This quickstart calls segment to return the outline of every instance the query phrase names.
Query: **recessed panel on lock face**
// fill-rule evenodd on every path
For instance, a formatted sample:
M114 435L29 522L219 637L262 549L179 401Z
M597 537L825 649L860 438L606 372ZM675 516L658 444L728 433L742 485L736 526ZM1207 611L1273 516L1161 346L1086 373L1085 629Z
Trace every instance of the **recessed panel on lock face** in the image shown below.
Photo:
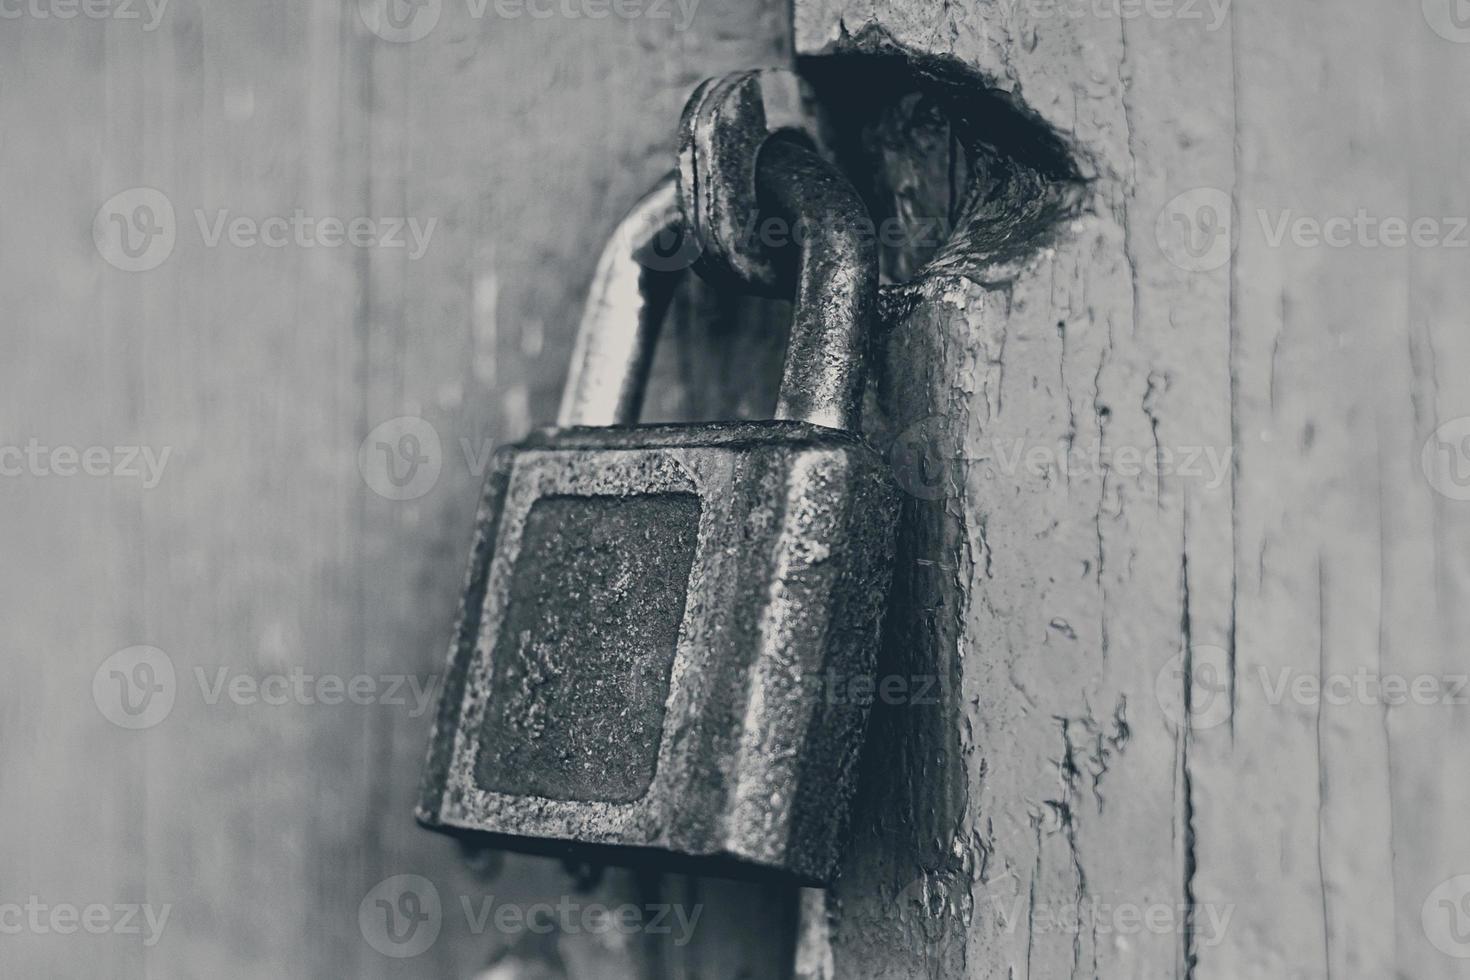
M443 797L434 790L424 811L448 825L497 833L644 846L667 834L674 800L685 800L695 814L716 809L682 796L690 780L703 781L720 761L669 735L699 728L703 686L739 672L708 669L717 657L708 619L731 580L720 542L730 537L734 515L728 504L737 455L726 448L577 443L553 436L544 443L502 451L492 483L503 487L480 517L479 539L495 546L484 550L459 637L445 694L454 711L446 717ZM688 826L703 831L710 821L693 818Z
M669 689L699 531L700 500L693 492L665 492L617 496L550 495L536 499L527 515L490 666L490 685L498 694L487 705L474 779L481 790L547 799L627 803L644 797L655 775Z

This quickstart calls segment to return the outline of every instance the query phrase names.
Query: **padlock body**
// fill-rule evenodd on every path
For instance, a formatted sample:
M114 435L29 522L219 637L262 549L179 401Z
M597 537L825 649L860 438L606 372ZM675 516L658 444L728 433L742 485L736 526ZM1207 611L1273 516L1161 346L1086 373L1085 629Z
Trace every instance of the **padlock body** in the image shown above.
M436 830L495 834L500 845L545 852L634 848L663 864L716 867L724 873L774 872L811 883L828 880L835 867L867 712L856 681L871 676L891 570L898 494L888 469L871 448L852 434L797 421L548 429L497 453L479 512L468 579L435 725L418 817Z

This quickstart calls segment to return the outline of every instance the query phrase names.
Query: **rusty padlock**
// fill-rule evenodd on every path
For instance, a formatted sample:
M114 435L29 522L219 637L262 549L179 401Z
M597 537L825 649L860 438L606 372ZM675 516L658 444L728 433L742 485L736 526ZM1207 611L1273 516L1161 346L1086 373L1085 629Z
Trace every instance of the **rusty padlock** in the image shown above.
M816 153L792 139L758 140L747 162L767 206L785 218L828 230L803 242L795 265L796 307L775 420L634 425L670 278L637 263L635 252L656 231L683 226L671 179L636 207L599 263L557 426L497 452L478 514L469 574L431 743L417 818L438 831L488 834L496 846L621 863L643 861L726 874L778 873L806 883L824 883L834 872L868 712L846 693L854 680L871 674L891 570L898 496L889 470L854 430L874 312L877 271L873 242L861 233L867 213L850 184Z

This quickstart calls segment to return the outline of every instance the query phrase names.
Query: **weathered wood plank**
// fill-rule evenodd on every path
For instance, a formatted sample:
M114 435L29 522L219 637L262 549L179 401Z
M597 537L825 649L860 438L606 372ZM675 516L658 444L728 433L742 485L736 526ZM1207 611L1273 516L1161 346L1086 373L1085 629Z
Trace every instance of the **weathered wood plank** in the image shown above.
M936 412L964 460L962 489L944 502L914 504L907 558L955 570L913 597L936 626L907 634L915 660L958 675L942 731L911 709L891 711L870 751L898 759L892 740L907 737L924 755L868 797L851 869L835 891L832 954L836 977L1271 976L1459 976L1463 961L1444 952L1457 909L1426 903L1435 887L1468 864L1459 822L1466 782L1444 759L1466 722L1465 707L1275 695L1280 680L1425 675L1440 696L1454 687L1466 572L1455 556L1467 512L1426 485L1419 454L1435 426L1465 414L1462 252L1452 247L1318 246L1271 239L1281 217L1444 217L1470 213L1459 171L1461 108L1445 99L1470 73L1465 47L1435 35L1416 7L1210 4L1084 4L932 4L898 0L803 0L796 8L798 54L890 50L959 63L1062 140L1089 187L1079 212L1019 271L960 261L903 290L915 304L894 330L882 403L895 430ZM1206 247L1210 203L1234 201L1238 252L1188 251L1182 232ZM1004 454L1039 448L1044 465L1058 444L1109 453L1109 465L1012 467ZM1174 468L1157 479L1118 454L1173 451ZM1176 454L1214 451L1197 476ZM1124 908L1158 915L1156 927L1116 918Z
M452 841L416 829L411 814L428 721L409 684L383 704L386 683L432 684L447 644L482 467L490 448L553 416L581 301L603 234L672 161L673 128L684 96L703 74L777 60L788 44L787 14L777 5L667 7L670 17L585 19L471 16L480 5L446 1L431 32L408 44L370 33L356 2L170 3L153 31L123 20L8 18L0 35L0 103L6 120L2 298L7 317L0 394L5 446L140 446L171 454L155 487L131 478L22 475L2 478L4 695L0 695L1 903L146 903L171 909L159 940L36 932L0 936L0 972L18 976L471 976L521 938L475 920L484 903L639 901L643 891L621 873L586 893L557 864L518 858L466 862ZM400 248L235 246L219 218L291 216L297 208L311 218L416 218L426 248ZM139 643L160 648L175 669L174 708L155 726L130 732L109 723L91 697L94 673L110 654ZM175 246L156 268L128 273L107 263L90 237L94 214L115 193L142 185L159 189L174 209ZM439 939L411 960L386 957L364 939L358 907L381 880L416 874L434 884L444 911ZM374 704L238 704L216 682L295 674L375 682ZM573 977L639 976L649 955L636 941L561 935L520 949ZM359 445L382 423L399 415L419 418L412 434L436 433L438 477L411 499L388 499L387 464L408 472L396 432L359 467ZM727 955L699 969L705 978L767 968L767 947L739 941L739 896L713 899L703 918ZM520 975L526 958L502 962L498 976Z

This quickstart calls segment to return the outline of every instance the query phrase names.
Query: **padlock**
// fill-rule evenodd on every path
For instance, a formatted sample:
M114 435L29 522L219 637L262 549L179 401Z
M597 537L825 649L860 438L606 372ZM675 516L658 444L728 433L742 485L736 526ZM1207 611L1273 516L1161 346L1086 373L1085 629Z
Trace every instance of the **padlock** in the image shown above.
M558 423L496 453L477 518L469 574L439 703L417 817L424 826L519 850L739 876L773 873L805 883L826 883L835 870L867 715L860 679L871 676L893 557L898 491L884 460L855 432L878 281L874 244L860 232L867 214L851 185L812 149L781 136L760 141L749 164L767 204L783 217L826 229L799 247L795 313L775 420L634 425L671 277L635 249L659 230L685 229L671 178L635 208L601 259L581 327Z

